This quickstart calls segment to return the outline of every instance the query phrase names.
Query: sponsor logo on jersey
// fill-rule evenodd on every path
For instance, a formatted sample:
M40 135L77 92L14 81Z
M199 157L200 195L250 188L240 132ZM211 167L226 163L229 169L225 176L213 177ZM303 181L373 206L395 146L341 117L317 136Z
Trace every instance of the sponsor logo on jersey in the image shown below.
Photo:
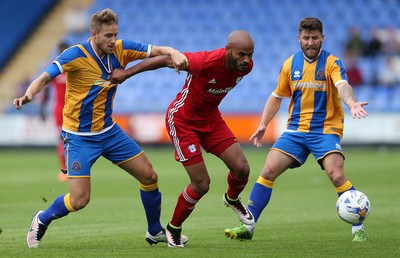
M208 89L207 93L208 91L208 93L217 95L222 94L226 94L231 90L232 90L233 87L227 87L229 88L221 89L211 89L213 88Z
M310 81L308 82L299 82L294 85L294 89L297 90L307 89L307 88L324 91L326 90L326 83L324 82L320 82L322 83Z
M93 84L93 85L105 87L109 87L111 83L110 81L100 80L96 80Z

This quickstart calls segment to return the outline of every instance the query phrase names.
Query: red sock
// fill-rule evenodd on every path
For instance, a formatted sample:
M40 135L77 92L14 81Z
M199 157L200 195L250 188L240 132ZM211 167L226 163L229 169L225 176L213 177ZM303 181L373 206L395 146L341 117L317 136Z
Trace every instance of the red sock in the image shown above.
M174 226L177 227L181 227L182 223L186 220L194 209L197 202L200 200L201 196L200 196L191 190L190 185L188 185L182 192L178 198L178 199L174 212L172 219L170 223Z
M227 178L228 186L227 195L230 199L234 200L238 199L240 193L242 192L246 185L248 181L248 177L244 179L240 179L238 178L230 171L228 174Z

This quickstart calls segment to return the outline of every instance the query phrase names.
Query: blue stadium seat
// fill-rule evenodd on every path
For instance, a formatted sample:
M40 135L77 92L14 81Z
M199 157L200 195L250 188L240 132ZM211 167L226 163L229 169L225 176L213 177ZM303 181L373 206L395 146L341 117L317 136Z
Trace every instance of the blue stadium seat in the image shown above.
M46 15L51 8L57 3L57 0L38 0L34 1L16 0L10 1L1 1L0 6L0 15L7 26L3 26L2 34L7 36L2 37L0 56L0 72L4 67L18 50L22 46L24 42Z
M369 37L372 27L391 25L400 27L400 21L397 12L400 6L399 0L339 0L335 1L293 0L268 1L262 0L254 0L250 1L234 0L227 2L223 0L204 0L200 1L180 0L137 0L133 1L95 0L92 5L91 12L108 7L116 11L120 18L120 37L158 45L170 45L182 51L190 51L211 50L225 45L227 36L234 29L245 29L251 32L255 40L254 68L251 74L223 102L221 108L228 112L260 112L275 86L281 63L294 52L299 51L299 44L297 40L297 26L300 19L306 16L317 16L323 21L325 38L323 47L340 58L344 59L344 48L350 27L357 24L363 37ZM167 72L162 69L149 74L141 74L126 82L121 86L117 97L128 101L119 101L116 110L123 112L136 112L131 103L143 103L137 108L142 112L164 112L167 105L184 84L185 71L179 76L172 72ZM356 89L358 98L370 100L372 104L367 108L374 110L382 110L382 99L389 97L385 91L375 93L373 87L367 85ZM367 59L360 59L360 66L368 84L372 84L374 67ZM243 105L243 100L250 104Z
M391 104L390 106L393 88L382 86L372 88L374 89L374 93L369 103L369 108L372 108L373 110L380 111L389 111L391 106Z

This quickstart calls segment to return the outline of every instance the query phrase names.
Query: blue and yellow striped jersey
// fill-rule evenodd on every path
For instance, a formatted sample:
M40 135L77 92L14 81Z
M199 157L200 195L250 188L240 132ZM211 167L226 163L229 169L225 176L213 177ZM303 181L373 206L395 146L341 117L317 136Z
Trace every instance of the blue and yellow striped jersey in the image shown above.
M289 108L289 116L287 124L287 130L304 132L330 134L336 134L342 137L344 122L344 114L339 94L335 85L347 80L344 67L341 61L336 57L324 50L322 50L317 60L310 62L304 58L302 51L297 52L286 60L283 65L280 72L277 86L272 94L277 97L291 97Z
M101 132L115 123L112 117L113 105L113 101L117 88L117 84L113 84L107 79L111 70L118 68L125 68L128 63L132 61L149 57L151 49L151 45L124 40L116 40L115 49L113 55L106 55L100 60L90 44L91 38L86 42L70 47L61 54L47 67L46 72L53 78L54 78L65 71L67 77L66 84L66 95L65 104L63 110L63 129L70 132L81 134L95 134Z

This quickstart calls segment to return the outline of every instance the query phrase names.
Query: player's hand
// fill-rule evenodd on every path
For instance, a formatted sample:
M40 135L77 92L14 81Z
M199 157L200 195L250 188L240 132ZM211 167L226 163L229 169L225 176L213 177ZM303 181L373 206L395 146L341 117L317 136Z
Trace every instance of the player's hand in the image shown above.
M21 110L22 109L22 105L24 105L32 101L32 97L27 95L23 95L25 96L19 98L15 98L13 102L13 106L18 110Z
M123 83L126 79L126 75L125 70L121 69L114 69L110 75L108 79L111 83L119 84Z
M249 141L253 141L254 146L259 147L263 146L262 145L261 140L265 133L266 129L266 127L264 126L260 126L254 134L250 137Z
M364 118L369 115L368 114L366 110L365 111L364 106L368 105L368 102L356 102L351 108L351 113L353 118Z
M189 63L186 56L178 51L177 51L171 54L171 59L175 70L179 75L181 70L187 70Z

